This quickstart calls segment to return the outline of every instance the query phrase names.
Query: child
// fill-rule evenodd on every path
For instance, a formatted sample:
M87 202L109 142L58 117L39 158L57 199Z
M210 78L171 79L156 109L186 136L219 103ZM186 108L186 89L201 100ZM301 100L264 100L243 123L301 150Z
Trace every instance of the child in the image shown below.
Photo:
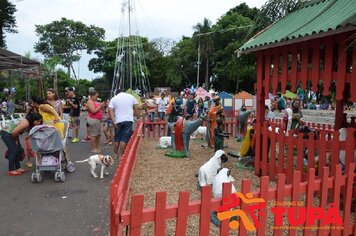
M224 137L229 138L229 135L224 132L223 131L223 121L220 117L216 119L217 125L214 130L214 141L215 153L218 150L222 150L224 146Z
M110 101L108 98L105 102L105 106L104 104L102 111L103 109L103 132L106 138L105 144L110 145L112 145L114 140L113 141L114 135L113 129L114 127L113 122L109 116L108 105Z

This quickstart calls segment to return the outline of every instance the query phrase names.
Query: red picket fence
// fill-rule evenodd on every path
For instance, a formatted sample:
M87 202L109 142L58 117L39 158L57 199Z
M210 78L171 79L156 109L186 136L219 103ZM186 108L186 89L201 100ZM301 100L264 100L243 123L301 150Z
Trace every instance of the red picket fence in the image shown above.
M144 137L153 138L165 136L167 136L168 126L166 121L156 121L152 122L148 121L147 117L143 119L144 129L144 134L143 132ZM236 117L226 117L225 120L225 132L229 133L231 137L235 137L237 132L237 124ZM206 122L203 122L203 126L206 126Z
M354 170L355 166L353 163L348 166L348 171L346 175L342 175L340 165L337 165L334 176L329 176L329 168L324 167L320 178L316 177L314 168L309 169L307 176L307 181L302 181L301 171L293 171L293 182L290 184L286 184L286 174L278 174L277 184L276 187L269 187L269 176L260 177L260 187L258 191L251 192L251 180L247 179L242 180L242 185L241 192L245 197L247 193L252 192L254 197L263 198L269 207L273 202L277 207L278 203L288 207L295 207L294 203L303 203L307 210L316 207L325 211L333 206L334 214L339 212L343 222L342 229L332 227L336 225L328 225L321 227L320 218L318 222L313 222L314 229L305 225L305 220L299 225L299 229L290 228L282 230L277 228L267 228L267 225L276 225L278 220L274 216L267 218L267 212L270 208L261 211L258 220L256 235L296 235L297 231L302 231L303 235L356 235L356 219L354 216L354 207L351 207L354 199L354 183L355 175ZM175 235L186 235L187 227L195 227L188 224L188 216L199 215L199 225L197 230L201 236L209 235L210 229L210 212L215 210L223 205L222 198L218 199L212 198L211 186L205 186L201 192L201 200L189 202L190 192L180 192L179 197L178 204L166 206L166 192L160 192L156 193L156 204L154 208L144 208L144 195L133 195L131 199L131 205L129 210L123 209L115 214L121 227L120 228L127 227L126 235L137 236L143 233L147 235L165 235L166 231L166 220L171 219L176 219L175 231ZM230 230L229 225L230 218L221 222L219 235L229 235ZM223 197L226 198L225 204L231 203L231 184L224 184L223 189ZM245 221L243 217L239 217L239 222L240 228L237 235L244 236L249 233L244 226ZM235 205L248 215L250 205L244 201L240 201ZM142 232L142 224L154 222L154 232ZM123 235L122 231L112 231L112 235ZM315 200L318 195L318 201ZM330 226L329 230L326 226ZM242 213L236 216L241 216Z
M255 174L264 176L268 174L271 179L277 178L277 174L284 173L286 174L288 183L292 182L293 169L294 170L302 171L304 180L306 177L306 169L313 168L317 168L317 176L321 176L323 169L318 167L322 167L327 166L331 167L331 173L333 177L336 171L335 166L340 163L339 158L341 151L346 153L345 163L346 167L355 161L354 151L356 150L356 142L354 136L355 129L351 128L347 128L347 138L344 142L339 140L339 131L335 131L328 127L326 127L331 129L325 129L315 126L318 131L316 140L313 133L309 133L308 137L303 137L303 133L299 133L297 137L290 132L288 137L282 132L276 133L275 131L276 127L283 127L280 122L270 124L272 129L268 129L267 124L260 130L256 126L257 132L261 132L262 138L261 149L262 147L262 156L259 158L255 157ZM306 149L307 165L305 165L304 154Z
M131 208L127 209L130 182L143 132L143 122L138 122L137 126L124 154L122 155L121 162L110 185L110 235L123 235L125 226L129 235L141 235L141 225L148 222L154 222L155 226L154 230L155 235L165 235L165 220L170 219L176 219L175 235L186 235L187 226L187 218L192 215L199 215L199 229L200 235L209 235L210 219L210 212L223 205L222 199L212 199L211 187L204 187L201 193L201 200L189 202L189 192L180 192L178 205L166 205L166 192L156 193L156 207L144 209L144 195L134 195L131 200ZM317 230L318 235L324 235L330 233L334 235L356 235L355 219L352 205L355 196L354 182L355 176L354 172L355 166L350 160L355 147L352 141L339 142L333 141L333 145L325 137L320 145L322 150L328 150L327 145L331 147L332 161L340 150L346 150L346 175L342 175L341 167L332 162L331 169L322 164L323 159L319 159L319 167L317 171L312 167L304 177L305 170L301 170L299 161L298 168L291 168L290 162L281 172L277 172L277 187L269 187L270 177L264 176L260 178L260 187L258 191L253 192L253 196L262 198L269 202L276 202L290 201L294 202L303 201L306 207L317 206L326 209L332 202L342 214L344 225L344 230L326 230L322 228ZM267 221L266 213L258 218L257 235L283 235L285 231L276 229L272 230L265 227ZM286 144L288 149L293 143L294 136L284 137L264 130L264 133L276 143ZM230 230L228 220L224 220L220 227L220 235L228 235ZM303 140L302 145L299 141L297 146L305 145L312 151L318 146L314 140ZM251 191L251 180L243 180L241 192L245 195ZM231 185L224 185L223 196L229 197L231 189ZM248 210L248 205L243 202L238 206L244 211ZM237 235L248 235L246 230L243 226ZM295 229L288 229L288 235L295 235ZM319 205L313 205L316 195L319 199ZM304 228L304 235L310 235L310 229ZM332 132L333 139L338 139L338 132ZM320 136L326 137L326 132L322 130ZM351 137L352 130L348 129L348 137ZM275 149L271 144L271 151ZM240 225L244 225L241 218ZM308 163L308 167L314 166ZM288 181L289 177L292 181Z
M127 202L129 194L130 185L130 181L132 174L132 172L135 166L138 149L140 144L143 131L143 127L142 122L138 121L137 125L124 153L122 154L120 163L116 172L110 184L110 235L122 235L117 233L123 231L123 226L120 222L119 215L122 211L126 209Z
M313 122L305 122L305 125L308 126L308 127L318 131L325 130L331 131L334 130L334 125L332 124L319 123ZM274 119L270 120L269 124L274 124L275 126L281 128L283 131L285 127L285 125L283 119L279 118Z

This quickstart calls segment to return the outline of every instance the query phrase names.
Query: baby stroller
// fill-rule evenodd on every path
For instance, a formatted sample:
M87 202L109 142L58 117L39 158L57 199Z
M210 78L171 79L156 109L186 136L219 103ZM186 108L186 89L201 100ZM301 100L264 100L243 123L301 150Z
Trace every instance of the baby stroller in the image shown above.
M67 160L64 150L67 135L68 131L68 121L62 121L59 123L63 123L63 140L61 134L54 126L48 125L42 125L36 126L31 129L29 134L32 148L37 153L36 162L36 172L33 172L31 176L31 181L34 183L38 182L39 184L42 180L41 171L55 171L54 181L59 182L65 182L65 174L63 170L63 166L64 164L68 172L73 172L75 169L74 164Z

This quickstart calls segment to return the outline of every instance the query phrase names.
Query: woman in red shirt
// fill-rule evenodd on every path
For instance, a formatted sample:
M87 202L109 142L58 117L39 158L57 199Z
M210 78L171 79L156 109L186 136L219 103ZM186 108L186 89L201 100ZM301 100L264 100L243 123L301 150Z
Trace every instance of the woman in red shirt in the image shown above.
M87 120L89 127L90 131L91 147L91 152L94 153L100 153L101 151L99 146L100 142L101 134L101 121L103 116L102 109L102 104L97 101L99 95L96 91L92 91L89 93L90 97L87 103L88 111L88 116Z

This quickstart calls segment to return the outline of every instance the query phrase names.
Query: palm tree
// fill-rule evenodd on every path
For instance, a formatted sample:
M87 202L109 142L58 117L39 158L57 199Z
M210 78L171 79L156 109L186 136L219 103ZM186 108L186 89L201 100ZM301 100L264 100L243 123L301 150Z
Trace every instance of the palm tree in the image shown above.
M199 23L192 28L197 31L193 33L193 37L195 41L199 46L197 47L201 47L197 50L199 50L202 56L203 61L205 64L205 88L208 92L209 88L209 58L212 52L213 52L214 46L212 35L211 21L206 18L205 17L203 23Z
M55 67L59 64L59 60L61 60L56 56L53 57L49 59L45 59L41 65L41 70L43 74L43 77L49 81L53 78L53 86L54 90L58 93L57 84L57 72Z

